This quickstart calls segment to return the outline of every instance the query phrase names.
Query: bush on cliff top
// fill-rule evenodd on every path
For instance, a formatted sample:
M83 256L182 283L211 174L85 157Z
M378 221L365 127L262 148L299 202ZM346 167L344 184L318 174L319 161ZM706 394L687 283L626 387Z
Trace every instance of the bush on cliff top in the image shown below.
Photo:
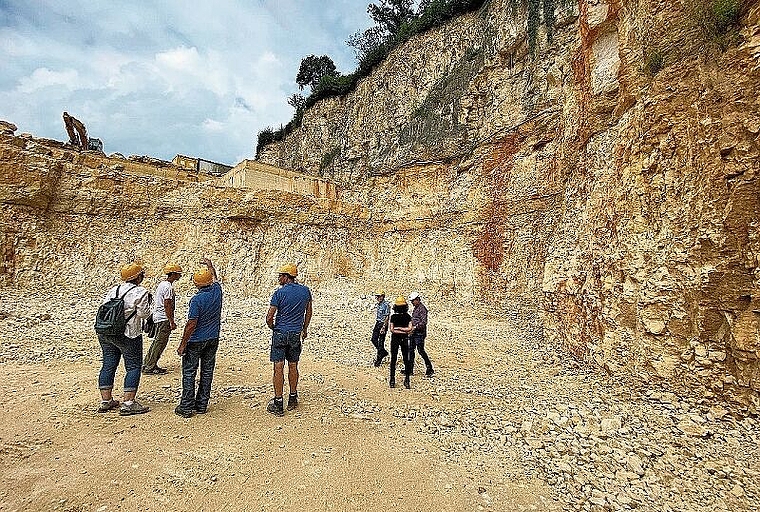
M379 5L372 4L368 5L368 12L377 25L354 35L346 42L355 49L358 66L353 73L345 75L335 72L327 73L316 83L309 82L312 86L312 93L307 97L288 101L296 110L293 120L274 131L270 126L259 132L256 150L256 156L268 144L282 140L300 126L304 112L319 101L330 97L346 95L354 90L361 79L367 77L377 65L383 62L393 50L416 35L441 26L453 18L480 9L489 0L421 0L416 15L411 8L412 0L380 0ZM546 27L547 37L551 42L555 20L555 10L558 6L567 7L573 0L510 0L509 7L514 12L518 9L524 9L526 13L528 40L531 53L535 53L538 39L538 29L542 24Z
M405 42L415 35L439 26L455 17L478 9L489 0L423 0L420 4L417 15L411 9L411 0L381 0L379 5L370 4L368 12L377 25L361 33L354 34L347 43L355 48L358 64L357 68L353 73L345 75L339 74L326 75L314 86L311 94L302 100L297 100L296 112L292 121L276 130L268 127L259 132L256 149L256 156L268 144L283 140L286 136L299 127L304 111L323 99L335 96L343 96L353 91L362 78L369 76L374 67L383 62L393 49Z

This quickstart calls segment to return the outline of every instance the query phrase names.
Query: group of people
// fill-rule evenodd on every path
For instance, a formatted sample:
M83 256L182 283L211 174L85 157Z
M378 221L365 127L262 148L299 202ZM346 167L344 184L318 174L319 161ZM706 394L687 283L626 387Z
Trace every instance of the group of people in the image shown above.
M174 284L184 273L179 265L170 262L163 269L166 277L157 287L155 300L150 292L141 285L145 277L144 268L138 263L131 263L121 268L122 283L111 288L106 294L96 316L95 326L102 352L102 366L97 380L102 400L97 412L104 413L117 410L121 416L146 413L150 410L135 399L142 374L157 375L168 373L157 364L167 345L171 332L176 329ZM182 395L174 413L185 418L207 413L221 326L222 288L211 260L204 257L201 268L191 276L197 291L188 304L188 316L176 354L182 357ZM298 271L296 264L289 263L278 269L279 288L273 294L266 316L266 323L272 331L270 360L273 364L273 381L274 395L267 407L267 411L277 416L284 416L284 362L288 362L289 393L287 411L298 407L298 363L312 314L312 296L307 286L296 282ZM125 370L123 400L119 403L112 395L116 369L123 358ZM150 318L153 322L154 339L143 361L143 322ZM196 376L200 367L200 376L196 388Z
M376 321L373 329L371 341L377 352L374 365L379 368L384 358L390 354L385 348L385 338L389 329L391 333L390 370L389 384L391 388L396 388L396 369L399 349L400 349L404 366L403 371L404 379L403 384L408 390L411 386L411 378L414 368L415 352L419 352L426 366L426 376L431 377L434 373L433 365L425 349L425 339L427 335L428 311L418 292L410 292L409 300L415 308L410 316L407 300L403 295L398 296L393 305L393 315L389 303L385 299L385 290L376 290L375 297L377 302L376 311Z

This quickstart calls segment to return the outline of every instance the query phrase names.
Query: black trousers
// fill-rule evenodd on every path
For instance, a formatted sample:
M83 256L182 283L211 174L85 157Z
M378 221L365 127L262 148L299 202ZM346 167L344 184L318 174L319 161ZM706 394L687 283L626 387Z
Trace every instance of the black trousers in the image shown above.
M388 355L388 352L386 351L384 346L386 334L385 332L381 332L385 322L376 322L376 323L373 329L371 341L377 352L377 359L380 359Z
M392 334L391 339L391 350L390 373L390 380L395 381L396 367L399 349L401 350L401 352L405 368L406 375L410 375L411 364L408 359L409 355L409 340L407 335L400 335Z

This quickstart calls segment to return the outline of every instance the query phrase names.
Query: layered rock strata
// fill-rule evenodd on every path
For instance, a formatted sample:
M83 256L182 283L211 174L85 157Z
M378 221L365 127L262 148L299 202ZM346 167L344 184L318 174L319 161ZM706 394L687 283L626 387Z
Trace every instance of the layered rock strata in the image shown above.
M672 2L580 1L570 12L560 12L553 42L529 54L522 19L508 8L509 0L494 0L479 11L415 38L397 50L348 96L322 101L306 112L301 129L259 155L262 162L337 182L337 200L189 183L121 170L110 172L88 162L92 157L6 136L0 138L3 280L6 285L106 286L118 263L138 256L156 270L169 258L192 264L200 253L217 258L228 285L243 294L272 290L271 272L282 259L298 260L311 283L343 277L357 280L368 289L380 284L394 293L416 288L444 307L472 308L477 316L521 308L540 312L546 337L580 360L593 361L610 372L666 379L716 391L756 411L760 389L758 279L758 160L760 127L759 2L746 2L741 42L724 52L704 51L687 11ZM663 70L648 65L659 54Z

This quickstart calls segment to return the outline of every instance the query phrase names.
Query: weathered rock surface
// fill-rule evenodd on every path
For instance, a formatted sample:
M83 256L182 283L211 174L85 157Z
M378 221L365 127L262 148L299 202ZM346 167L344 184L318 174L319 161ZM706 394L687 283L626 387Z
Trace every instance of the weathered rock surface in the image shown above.
M252 294L272 288L271 271L284 258L301 262L305 278L313 283L344 277L399 292L418 288L440 304L500 312L518 309L540 313L546 337L580 359L595 362L611 373L667 380L722 394L756 411L760 394L758 260L760 251L758 169L760 117L759 12L758 1L748 1L741 44L711 59L697 58L683 15L671 2L580 1L573 12L563 14L552 44L542 47L535 58L528 57L522 20L515 20L503 0L495 0L482 10L408 42L345 98L322 101L305 114L301 129L260 156L266 163L328 177L340 185L336 202L274 192L233 190L182 181L160 169L150 173L98 156L22 136L0 135L1 282L14 286L102 287L111 281L117 264L140 257L154 273L170 258L190 266L204 253L213 256L234 291ZM654 76L644 72L646 54L656 49L666 53L665 68ZM328 169L319 171L324 154L335 154Z
M595 361L605 369L695 382L741 400L757 411L760 388L758 289L758 169L760 117L758 49L760 8L757 1L747 2L740 46L701 58L703 41L687 9L674 2L579 1L573 11L559 16L560 26L552 44L541 47L535 59L528 58L522 20L515 20L503 0L489 3L484 10L414 39L397 51L348 97L321 102L305 114L302 127L284 141L268 147L259 158L272 164L323 174L347 186L343 198L353 197L389 220L408 219L405 233L386 231L379 240L378 260L368 262L371 275L417 274L421 285L453 299L478 302L482 294L500 309L514 303L533 304L544 313L545 332L578 357ZM450 276L438 271L439 256L428 249L449 236L456 225L457 267ZM664 56L665 68L653 77L645 68L652 54ZM411 266L397 264L408 259L395 248L416 245ZM326 153L337 154L329 168L320 171L321 157Z

